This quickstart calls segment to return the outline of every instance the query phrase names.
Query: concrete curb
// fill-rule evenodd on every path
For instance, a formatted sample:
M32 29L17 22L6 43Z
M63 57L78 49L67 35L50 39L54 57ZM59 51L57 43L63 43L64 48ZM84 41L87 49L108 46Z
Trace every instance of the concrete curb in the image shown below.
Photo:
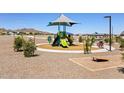
M48 52L59 53L84 53L83 49L82 51L80 50L72 50L74 51L66 50L58 50L46 49L37 47L37 50L40 51ZM92 53L104 52L108 52L109 46L105 45L104 48L105 49L93 50L92 49ZM43 43L39 44L35 44L37 45L41 45L46 44L48 43ZM114 50L116 49L112 47L112 50ZM96 47L96 46L95 45L95 47Z

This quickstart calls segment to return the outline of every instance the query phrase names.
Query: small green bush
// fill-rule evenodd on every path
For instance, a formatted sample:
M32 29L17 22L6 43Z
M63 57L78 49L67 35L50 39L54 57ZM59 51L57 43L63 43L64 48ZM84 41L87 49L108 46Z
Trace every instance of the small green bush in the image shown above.
M104 39L105 43L109 43L109 38L106 38Z
M24 56L26 57L30 57L34 56L35 50L36 50L36 46L34 42L31 40L27 41L25 41L23 46Z
M19 36L17 36L16 38L15 36L14 43L14 51L16 51L17 52L22 50L23 45L23 41L24 41L23 37Z
M1 35L6 35L8 33L3 33L5 32L1 33Z
M124 39L120 39L120 48L122 48L123 50L124 46Z
M110 41L110 39L108 38L106 38L104 39L105 43L109 43ZM113 37L112 39L111 37L111 43L115 42L114 41Z
M80 43L84 41L83 40L82 36L79 36L79 41Z
M33 33L31 32L29 32L29 35L33 35Z
M74 39L72 35L69 35L68 37L68 41L70 46L74 44L73 43Z
M121 38L120 36L116 36L115 38L115 42L119 43Z
M96 40L95 37L86 37L84 41L84 45L83 43L84 47L84 54L88 54L91 53L91 49Z

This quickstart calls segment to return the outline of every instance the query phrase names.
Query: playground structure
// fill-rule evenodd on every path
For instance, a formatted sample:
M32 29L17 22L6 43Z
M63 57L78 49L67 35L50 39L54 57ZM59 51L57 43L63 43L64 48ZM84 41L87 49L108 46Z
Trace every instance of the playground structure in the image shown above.
M99 43L95 44L93 43L96 43L96 40L94 36L90 37L92 36L87 36L87 34L84 38L84 41L81 43L74 42L76 43L74 44L73 42L75 37L76 41L77 39L75 36L73 39L73 34L71 33L66 32L66 27L71 27L75 24L78 24L74 21L73 21L67 17L62 14L57 18L57 19L51 22L49 22L48 26L56 26L58 27L58 31L56 35L54 35L54 39L53 42L50 36L48 39L48 43L37 44L38 48L36 48L40 51L50 52L65 53L82 53L87 54L99 52L108 52L109 45L108 47L108 45L104 45L103 42L100 41ZM112 47L112 50L116 49ZM64 29L61 29L62 28Z
M52 44L52 46L62 46L63 48L67 48L72 45L73 45L73 35L71 34L67 34L66 29L67 26L70 27L75 24L78 24L67 17L62 14L61 13L60 17L55 20L56 21L49 22L48 26L58 26L58 31L57 35L54 40ZM63 30L61 30L61 26L63 26Z

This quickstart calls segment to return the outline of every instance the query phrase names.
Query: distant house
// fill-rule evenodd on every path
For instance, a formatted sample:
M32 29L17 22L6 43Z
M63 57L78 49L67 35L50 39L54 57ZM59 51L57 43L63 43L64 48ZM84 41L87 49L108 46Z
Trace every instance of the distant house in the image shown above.
M109 34L103 34L105 33L101 34L103 33L99 34L99 33L96 34L97 33L93 34L92 35L99 39L104 38L109 38Z
M101 33L95 33L91 34L83 34L83 36L93 36L97 38L97 39L108 38L109 38L109 34Z

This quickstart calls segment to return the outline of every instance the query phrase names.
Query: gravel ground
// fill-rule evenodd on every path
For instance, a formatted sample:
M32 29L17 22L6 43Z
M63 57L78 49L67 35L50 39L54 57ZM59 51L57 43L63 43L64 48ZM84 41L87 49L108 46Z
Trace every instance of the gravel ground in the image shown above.
M11 36L0 36L0 74L0 78L6 79L4 78L15 79L54 79L107 79L111 78L115 79L117 78L121 79L124 78L124 74L118 71L118 68L109 69L100 71L92 72L70 61L69 62L69 58L75 58L87 56L102 55L108 55L112 54L115 55L119 54L118 50L112 51L114 52L103 53L99 53L86 55L82 54L73 54L55 53L51 53L39 51L35 51L37 52L35 53L39 55L34 57L29 58L25 58L23 55L23 52L14 52L13 49L13 37ZM47 41L42 39L38 39L37 38L36 43L44 43Z

